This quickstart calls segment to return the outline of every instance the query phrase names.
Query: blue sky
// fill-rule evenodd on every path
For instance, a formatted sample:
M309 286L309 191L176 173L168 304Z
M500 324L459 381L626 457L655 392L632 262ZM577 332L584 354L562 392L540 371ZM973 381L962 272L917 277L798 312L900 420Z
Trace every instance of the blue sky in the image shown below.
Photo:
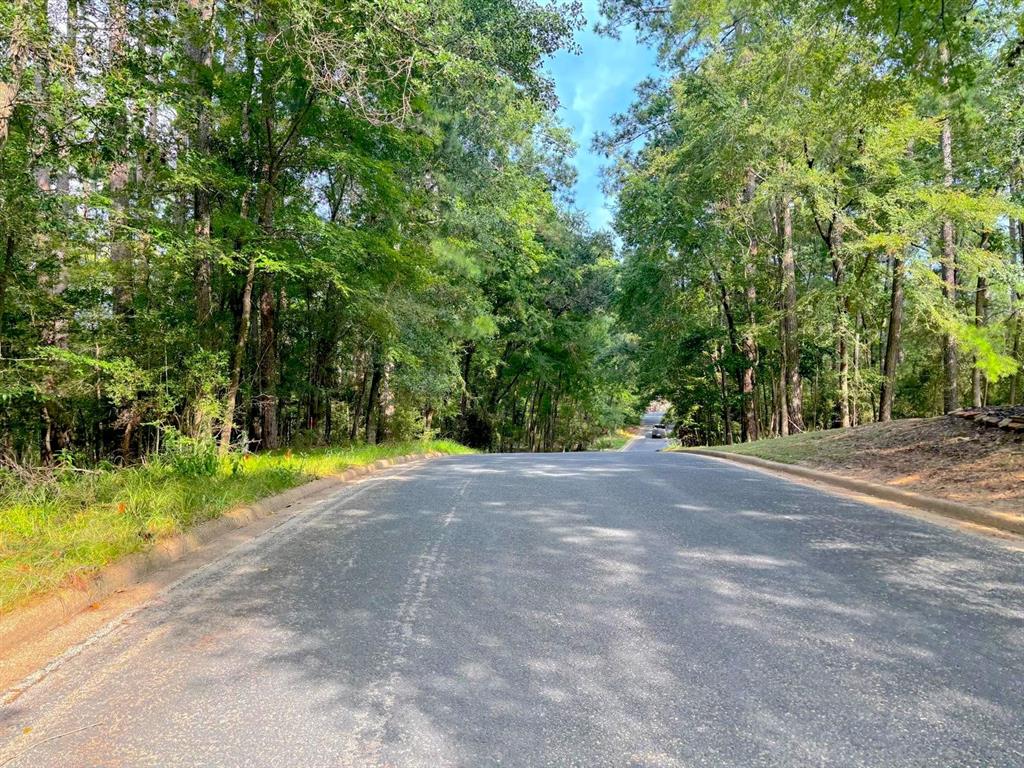
M593 29L598 16L597 0L583 0L586 27L577 34L577 41L582 50L580 54L561 52L549 60L547 67L554 80L561 106L560 113L562 119L572 130L579 148L574 162L578 175L576 187L576 204L586 215L591 226L596 229L609 226L612 218L613 200L606 198L601 189L600 169L604 159L592 151L591 143L595 134L609 129L612 115L627 109L633 98L633 87L644 78L656 72L656 55L652 49L637 42L632 30L624 30L619 40L596 34Z

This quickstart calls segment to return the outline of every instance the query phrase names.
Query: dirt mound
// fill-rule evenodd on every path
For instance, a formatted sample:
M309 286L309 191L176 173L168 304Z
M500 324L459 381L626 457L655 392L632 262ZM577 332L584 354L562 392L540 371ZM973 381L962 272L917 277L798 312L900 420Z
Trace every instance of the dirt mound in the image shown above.
M954 415L923 419L908 419L849 428L804 433L787 437L729 446L726 450L831 471L844 476L885 484L994 511L1024 514L1024 432L1005 427L995 428L1008 419L1015 420L1020 407L1007 407L978 413L968 419Z
M834 443L816 457L811 455L801 463L835 470L847 475L905 488L913 491L999 511L1024 513L1024 440L1018 433L989 428L982 424L950 416L928 419L911 419L881 424L871 424L837 433Z

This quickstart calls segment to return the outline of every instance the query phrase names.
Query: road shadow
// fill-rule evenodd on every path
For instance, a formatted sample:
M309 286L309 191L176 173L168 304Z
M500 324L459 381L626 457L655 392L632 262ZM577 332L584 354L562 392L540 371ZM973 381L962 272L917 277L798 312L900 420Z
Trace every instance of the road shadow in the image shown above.
M526 455L451 458L432 463L403 482L324 508L177 589L146 618L152 653L169 660L160 680L165 701L148 710L168 727L148 731L129 715L94 740L148 742L153 751L180 745L173 702L186 702L198 711L226 713L190 739L193 758L224 757L223 745L244 735L258 766L284 755L308 765L586 765L591 766L1020 764L1024 702L1024 565L1014 552L937 526L717 463L673 456L608 453L549 458ZM127 685L107 706L130 706Z

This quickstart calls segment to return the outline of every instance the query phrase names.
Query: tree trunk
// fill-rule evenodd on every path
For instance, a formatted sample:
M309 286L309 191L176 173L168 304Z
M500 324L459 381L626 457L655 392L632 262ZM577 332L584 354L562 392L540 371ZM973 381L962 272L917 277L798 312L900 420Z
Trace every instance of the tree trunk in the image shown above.
M947 189L952 189L954 182L952 150L952 127L950 111L951 107L948 95L949 79L949 52L948 45L944 40L939 47L940 61L943 67L942 84L946 91L945 108L941 130L941 152L944 175L943 186ZM957 288L957 260L954 229L951 219L946 219L942 222L941 233L942 250L941 269L941 276L943 287L943 294L948 303L950 311L955 313ZM943 401L944 411L949 412L959 408L958 372L959 368L956 341L952 332L947 330L943 335L942 343L945 384Z
M259 301L260 327L257 364L259 391L254 403L260 449L274 449L278 444L277 409L278 405L277 392L278 367L277 360L276 317L277 313L275 283L273 274L267 274L262 277ZM276 175L268 159L261 173L262 198L259 216L260 230L265 237L272 238L276 195ZM273 111L268 107L269 113L267 120L269 125ZM264 100L271 98L265 94Z
M424 406L423 413L423 433L422 437L425 439L432 439L432 425L434 413L434 408L428 403Z
M978 275L975 296L975 327L979 330L987 324L987 279L982 275ZM981 407L984 403L983 375L975 354L972 375L972 402L975 407Z
M332 440L333 424L332 399L329 394L324 397L324 443L330 446Z
M108 189L114 204L110 219L111 232L110 257L113 273L113 310L116 315L122 316L130 314L133 289L132 249L122 230L127 228L129 203L127 187L130 169L126 162L116 162L112 167L108 181Z
M1010 405L1016 405L1017 403L1021 378L1021 347L1022 327L1021 318L1019 312L1015 319L1014 326L1014 332L1012 348L1012 358L1017 362L1018 366L1017 372L1011 377L1010 398Z
M378 444L385 442L388 437L388 418L393 412L392 374L394 366L392 362L384 361L382 365L374 432L374 442Z
M775 394L770 384L766 384L765 379L761 379L758 383L758 420L762 434L770 436L773 434L772 425L774 422L774 416L773 411L775 400Z
M41 409L40 452L40 458L41 464L45 466L53 463L56 451L54 447L53 432L53 419L51 418L48 405L43 405Z
M850 401L850 418L851 426L858 426L860 422L859 405L861 356L860 329L862 323L860 314L855 325L855 332L853 338L853 384Z
M779 375L777 384L778 390L778 412L779 436L787 436L789 433L789 413L787 391L787 387L788 379L786 369L785 353L780 355ZM782 321L780 319L780 336L783 332L781 329Z
M845 267L841 254L842 234L841 223L837 220L832 223L832 229L827 240L832 265L833 283L837 293L835 330L836 338L836 361L839 384L838 405L840 426L845 428L850 426L850 400L848 336L849 300L844 294Z
M383 366L379 348L374 351L369 393L364 420L364 440L368 443L375 442L376 430L370 428L375 425L375 419L379 419L381 377L383 372Z
M892 419L897 364L899 355L901 329L903 309L903 268L902 259L897 253L892 256L892 271L889 315L883 364L879 416L880 421L887 422Z
M716 348L715 361L714 359L715 368L718 374L721 400L721 407L723 426L723 442L727 445L732 445L731 418L728 396L727 383L727 376L723 363L724 351L720 342Z
M531 453L535 451L536 434L537 412L539 406L539 402L543 391L540 383L538 380L531 397L527 426L528 449Z
M725 318L730 345L730 349L733 353L741 354L742 350L739 340L739 336L729 296L729 292L717 267L709 261L709 265L716 283L719 288L719 296L723 314ZM743 393L745 370L736 372L736 379L737 389ZM744 410L744 420L741 424L741 440L746 440L746 414Z
M1009 293L1009 311L1008 326L1010 330L1012 340L1011 347L1011 355L1018 365L1018 370L1010 376L1009 385L1009 401L1011 405L1016 405L1020 374L1020 365L1019 354L1021 323L1018 303L1019 299L1015 284L1011 283ZM1011 247L1010 264L1011 272L1015 270L1019 254L1024 243L1024 223L1011 218L1009 222L1009 239Z
M227 453L230 447L237 397L240 385L242 364L243 363L251 316L251 303L255 274L256 258L254 253L249 259L238 324L238 332L233 353L229 384L225 399L224 417L220 437L219 450L222 456Z
M113 204L109 222L110 232L109 254L113 272L113 310L116 315L127 315L131 309L133 276L131 244L126 235L130 202L129 185L133 170L127 159L130 142L130 125L126 105L122 104L117 110L115 135L109 139L114 146L116 160L111 164L108 176L108 193ZM123 67L126 61L127 25L127 10L125 0L117 0L109 3L108 8L110 18L108 43L112 70Z
M469 390L469 379L473 357L476 350L476 345L472 342L465 342L463 349L463 357L461 369L462 381L462 388L460 400L460 414L464 422L467 417L470 403Z
M746 262L744 266L745 292L748 323L742 337L742 347L745 360L745 366L742 374L741 387L744 415L743 439L747 441L756 441L759 436L758 424L755 403L757 349L755 335L755 321L754 310L757 298L756 287L754 282L755 264L759 250L759 245L752 226ZM744 193L744 200L748 205L753 201L756 190L756 181L753 169L747 169Z
M188 53L194 67L194 84L199 95L193 144L196 153L203 161L209 157L211 128L210 103L212 99L212 23L215 7L213 0L189 0L190 7L197 13L197 33L188 46ZM200 180L193 189L193 208L194 232L197 244L197 252L195 262L194 283L196 306L196 319L201 341L205 344L211 341L208 325L212 310L212 296L211 289L212 267L209 249L211 232L211 208L210 195L204 182Z
M560 384L561 382L561 373L559 373L558 382L550 400L550 404L547 433L545 439L545 450L549 451L553 450L556 444L558 411L561 394Z
M790 432L800 432L804 430L802 384L799 368L800 358L796 309L797 294L792 222L793 202L787 197L782 200L782 220L783 234L782 267L783 328L784 332L787 384L787 408Z
M369 372L364 360L359 387L353 402L350 416L351 420L349 431L349 441L355 441L362 421L362 416L368 381L368 376Z
M276 322L277 312L275 282L272 276L268 275L263 279L259 300L260 323L258 371L259 393L256 399L256 407L260 445L261 449L270 450L279 446L277 417L278 399L277 394L278 366Z

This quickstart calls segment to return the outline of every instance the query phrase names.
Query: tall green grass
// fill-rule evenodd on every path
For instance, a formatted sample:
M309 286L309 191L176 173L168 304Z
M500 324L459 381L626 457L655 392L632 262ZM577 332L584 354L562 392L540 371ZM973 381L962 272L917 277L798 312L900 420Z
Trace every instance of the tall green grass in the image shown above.
M783 437L777 437L746 443L737 443L730 445L713 446L713 450L753 456L788 464L795 464L814 459L825 460L843 457L849 453L852 447L846 443L852 432L848 430L826 430L805 432Z
M434 451L451 454L465 453L468 449L449 441L418 441L377 445L297 451L285 450L219 459L204 476L187 472L173 462L157 459L140 466L96 471L62 469L28 482L6 476L0 483L0 614L30 598L64 585L80 584L97 570L123 556L148 549L160 539L215 517L234 507L286 490L312 479L339 474L349 468L366 465L383 458Z
M598 437L589 447L589 450L600 451L619 450L625 446L633 437L631 433L625 430L617 430L616 432Z

